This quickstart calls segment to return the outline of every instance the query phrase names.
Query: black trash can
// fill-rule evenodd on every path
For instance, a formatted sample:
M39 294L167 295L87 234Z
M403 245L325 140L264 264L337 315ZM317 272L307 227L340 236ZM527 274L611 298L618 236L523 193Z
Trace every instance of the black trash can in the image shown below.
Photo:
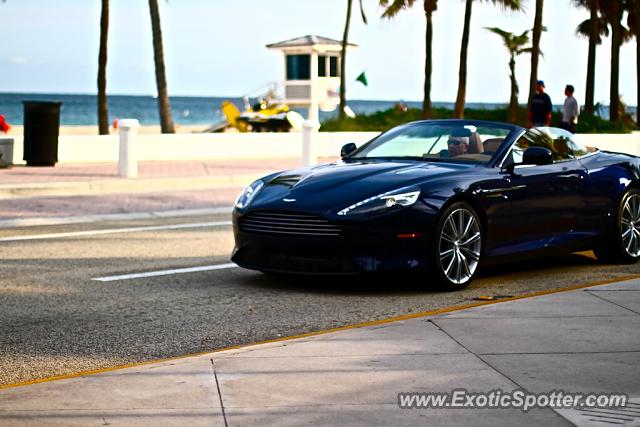
M32 101L23 101L24 109L24 153L23 160L25 160L28 166L54 166L58 159L58 144L60 117L60 108L62 103L58 102Z

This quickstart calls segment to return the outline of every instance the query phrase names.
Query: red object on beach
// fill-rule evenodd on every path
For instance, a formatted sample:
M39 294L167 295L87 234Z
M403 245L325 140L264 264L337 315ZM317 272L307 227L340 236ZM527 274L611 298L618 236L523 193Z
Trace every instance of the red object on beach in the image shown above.
M116 117L113 121L113 127L114 129L118 129L119 121L118 117L117 119Z
M3 133L7 133L11 128L11 127L3 115L0 115L0 132Z

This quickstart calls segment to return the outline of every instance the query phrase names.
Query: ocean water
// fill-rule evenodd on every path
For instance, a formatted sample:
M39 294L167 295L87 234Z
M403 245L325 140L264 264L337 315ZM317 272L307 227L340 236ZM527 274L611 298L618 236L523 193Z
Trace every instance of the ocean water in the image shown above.
M61 125L97 125L97 101L95 95L32 94L24 93L0 93L0 114L4 115L7 121L13 125L22 125L24 108L21 101L53 101L62 102L61 111ZM205 97L170 97L174 121L182 125L205 125L217 123L222 120L220 105L222 101L229 100L235 103L239 108L243 110L243 102L241 98ZM144 125L159 125L159 117L157 100L150 96L132 96L114 95L108 97L110 123L116 118L136 118ZM370 113L391 108L395 105L397 101L352 100L347 103L356 114ZM468 107L492 109L502 106L501 104L468 104ZM421 102L414 102L404 101L410 108L421 108ZM321 112L321 121L338 113ZM434 106L453 108L453 103L434 103ZM306 111L300 110L301 114L306 115Z
M61 125L97 125L97 101L95 95L36 94L21 93L0 93L0 112L11 125L22 125L24 108L21 101L53 101L62 102L61 113ZM206 97L171 97L171 104L174 121L181 125L208 125L218 123L223 119L219 108L222 101L229 100L235 103L242 110L244 101L240 98ZM150 96L132 96L114 95L108 97L110 123L116 118L136 118L144 125L159 125L159 118L157 100ZM367 114L391 108L400 100L381 101L369 100L351 100L347 103L356 114ZM479 103L467 103L468 108L493 109L505 106L507 104ZM320 112L320 120L322 121L337 114L337 110L330 113ZM404 101L410 108L421 108L421 102ZM453 103L442 103L434 102L434 106L439 107L453 108ZM608 117L608 110L606 106L601 113L604 117ZM636 108L629 108L629 111L634 112ZM306 115L306 111L300 110L301 114Z

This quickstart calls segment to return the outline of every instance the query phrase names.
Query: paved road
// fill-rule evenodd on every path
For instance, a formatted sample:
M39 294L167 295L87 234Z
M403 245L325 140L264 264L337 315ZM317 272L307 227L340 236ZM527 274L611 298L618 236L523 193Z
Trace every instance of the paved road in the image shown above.
M481 295L510 296L639 274L640 266L609 266L597 264L589 254L573 255L559 259L525 263L487 271L467 290L455 294L432 291L420 277L341 278L276 278L237 268L227 268L187 273L100 282L96 278L162 270L226 264L233 244L228 215L215 216L170 218L0 230L0 385L74 372L217 349L225 347L471 302ZM43 235L47 238L10 240Z

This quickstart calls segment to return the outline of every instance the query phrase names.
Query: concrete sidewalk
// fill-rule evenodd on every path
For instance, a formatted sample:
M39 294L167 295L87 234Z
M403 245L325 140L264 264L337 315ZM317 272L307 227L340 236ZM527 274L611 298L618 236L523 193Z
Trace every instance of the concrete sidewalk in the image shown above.
M41 383L0 390L0 425L285 425L376 425L509 426L524 425L557 426L640 425L640 279L464 309L440 314L398 320L305 337ZM525 412L518 409L399 409L399 392L447 392L463 388L474 392L500 390L507 392L519 389L534 392L626 393L631 400L627 407L608 410L536 409Z
M63 223L66 217L71 223L80 217L103 215L122 215L146 212L195 211L232 206L242 188L254 180L269 173L298 167L301 162L297 159L176 161L172 162L139 162L139 179L125 179L118 177L116 163L66 165L51 167L33 167L17 166L7 169L0 169L0 213L0 228L30 225L43 225ZM322 158L320 162L331 162L334 158Z
M69 196L177 190L188 190L245 185L249 181L272 172L299 167L300 159L250 159L244 160L234 159L229 160L177 161L139 162L139 177L134 179L123 179L118 176L116 163L75 164L50 167L36 167L16 166L6 169L0 169L0 199L11 199L40 196ZM322 158L319 162L329 162L335 158Z

